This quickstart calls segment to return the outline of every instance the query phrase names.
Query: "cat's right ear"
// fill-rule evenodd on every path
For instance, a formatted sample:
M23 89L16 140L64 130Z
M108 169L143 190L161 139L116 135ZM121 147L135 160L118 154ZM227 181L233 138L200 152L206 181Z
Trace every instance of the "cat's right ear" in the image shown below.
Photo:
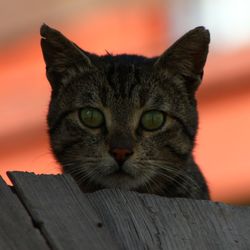
M210 36L209 31L202 27L198 27L192 30L191 30L179 39L168 49L159 57L155 64L158 70L165 75L181 75L187 79L186 85L189 92L194 93L198 87L201 81L203 74L203 68L204 68L208 53L210 40Z
M49 27L47 24L43 24L40 29L41 39L41 46L43 54L44 59L46 64L46 71L47 77L53 89L57 88L68 78L73 74L77 73L81 70L85 70L92 67L92 64L87 52L85 52L58 31Z

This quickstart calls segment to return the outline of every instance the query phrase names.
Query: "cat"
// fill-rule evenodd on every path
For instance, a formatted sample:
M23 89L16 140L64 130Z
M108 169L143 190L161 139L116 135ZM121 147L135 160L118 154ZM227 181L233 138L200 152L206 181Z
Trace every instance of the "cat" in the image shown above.
M169 197L183 197L197 199L210 199L208 187L205 179L195 162L192 153L196 137L198 122L195 94L202 79L204 66L206 61L210 39L209 31L202 27L198 27L185 34L160 56L151 58L137 55L113 55L109 53L100 56L83 50L58 31L44 24L40 28L41 40L41 46L46 66L46 74L52 88L51 99L47 118L51 149L57 161L61 164L63 172L73 176L83 192L91 192L105 188L117 188L145 193L149 193Z

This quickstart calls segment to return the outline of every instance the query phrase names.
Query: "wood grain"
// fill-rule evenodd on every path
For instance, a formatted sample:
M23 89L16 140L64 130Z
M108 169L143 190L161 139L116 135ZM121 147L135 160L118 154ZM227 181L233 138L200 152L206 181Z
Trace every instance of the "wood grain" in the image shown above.
M18 195L27 208L33 219L36 225L47 239L52 248L58 250L77 250L84 249L95 250L108 249L106 250L118 249L109 234L109 232L105 227L101 227L102 223L97 215L71 176L65 175L42 175L38 176L32 173L12 172L7 174L13 183Z
M174 199L170 199L153 195L136 193L110 189L110 190L101 191L91 194L86 194L89 200L104 222L111 231L118 242L123 249L177 249L204 250L209 249L213 250L217 249L221 250L250 249L250 207L239 207L208 201L195 200L179 198Z
M30 217L26 210L20 201L7 185L0 176L0 249L3 250L46 250L50 249L47 244L45 240L38 229L34 226Z
M237 249L250 250L250 207L235 206L207 201L178 198L170 198L115 189L107 189L87 194L82 193L70 175L44 175L38 176L29 173L13 172L9 175L21 200L26 206L37 226L42 232L53 249L115 249L138 250L142 249L163 250L167 249L174 250L233 250Z

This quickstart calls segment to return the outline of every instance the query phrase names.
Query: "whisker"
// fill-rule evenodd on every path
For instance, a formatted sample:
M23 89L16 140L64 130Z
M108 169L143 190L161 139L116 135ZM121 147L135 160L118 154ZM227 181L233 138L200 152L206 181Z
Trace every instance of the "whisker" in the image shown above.
M141 164L150 164L150 165L160 169L161 170L158 174L159 178L161 176L165 178L167 180L171 182L173 182L180 186L184 191L189 193L191 194L189 188L188 190L188 186L193 185L191 186L197 190L201 190L200 189L199 185L195 182L195 180L188 175L182 170L170 165L170 164L163 160L157 160L159 159L155 160L145 160L141 161Z
M173 181L174 182L182 187L187 193L191 194L189 188L188 190L188 186L191 186L189 185L184 185L186 184L190 184L189 180L190 181L191 181L192 188L193 187L197 190L201 189L200 188L194 181L195 180L189 179L185 179L188 177L186 176L179 175L175 178L173 178L171 177ZM165 177L168 178L170 178L170 176L166 174L161 172L160 174ZM183 182L178 181L178 177L179 179Z
M97 172L93 167L90 171L89 169L88 172L82 171L80 177L78 179L78 183L81 184L85 182L86 182L87 179L89 183L90 182L96 179L94 178L97 176Z
M181 177L184 181L184 178L189 179L191 183L192 182L197 188L200 188L197 184L190 176L183 172L184 171L180 169L176 169L176 167L169 165L170 164L163 160L148 160L149 163L153 164L157 163L157 166L164 170L166 170L170 172L178 174L178 175L183 177ZM158 164L163 162L164 166ZM186 179L185 181L187 181Z

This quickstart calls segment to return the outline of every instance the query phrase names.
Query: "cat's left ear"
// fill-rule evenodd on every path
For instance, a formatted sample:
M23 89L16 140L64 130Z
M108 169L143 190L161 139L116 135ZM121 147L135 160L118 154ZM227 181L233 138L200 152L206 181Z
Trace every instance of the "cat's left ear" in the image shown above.
M50 83L51 83L52 89L58 88L62 83L63 79L64 79L75 71L80 70L80 68L91 68L92 64L90 59L87 53L82 50L75 44L68 39L62 34L58 31L47 26L49 25L43 24L40 29L40 33L42 37L41 40L41 46L43 54L44 59L46 64L46 69L47 77Z
M187 33L179 39L156 60L155 66L166 75L181 75L187 79L187 87L190 91L194 92L198 87L203 75L203 70L207 57L210 40L210 36L209 31L202 27L197 27Z

